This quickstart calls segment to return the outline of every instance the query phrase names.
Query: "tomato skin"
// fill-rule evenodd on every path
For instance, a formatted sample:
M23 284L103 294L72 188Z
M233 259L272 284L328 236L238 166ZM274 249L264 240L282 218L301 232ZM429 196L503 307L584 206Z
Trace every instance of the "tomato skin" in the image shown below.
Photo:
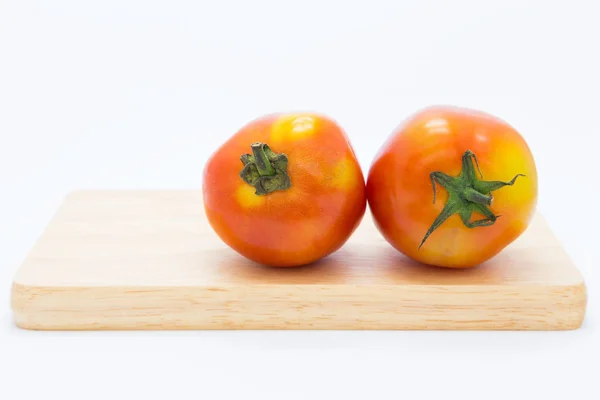
M225 243L245 257L261 264L278 267L288 267L312 263L336 251L343 245L358 226L366 210L366 198L365 179L352 147L341 127L327 116L314 113L279 113L260 117L247 124L215 151L205 166L203 177L203 194L204 206L208 220L214 230ZM266 143L275 153L287 155L288 161L287 171L292 185L289 189L277 190L262 196L255 194L255 188L241 179L240 172L244 166L239 157L251 152L251 144L255 142Z
M376 155L369 171L367 182L368 204L377 227L388 242L401 253L421 263L442 267L467 268L476 266L495 256L525 231L535 211L537 200L537 172L533 156L523 137L512 127L502 120L481 111L449 106L433 106L417 112L395 129ZM430 174L435 171L441 171L454 177L459 176L462 168L461 157L469 149L476 155L483 178L487 181L508 181L518 174L525 174L515 181L513 186L507 186L493 192L493 200L489 208L500 217L490 226L467 228L457 213L451 216L437 228L419 249L424 236L449 199L448 191L437 185L437 201L433 205L433 194ZM480 214L473 214L472 220L480 218Z

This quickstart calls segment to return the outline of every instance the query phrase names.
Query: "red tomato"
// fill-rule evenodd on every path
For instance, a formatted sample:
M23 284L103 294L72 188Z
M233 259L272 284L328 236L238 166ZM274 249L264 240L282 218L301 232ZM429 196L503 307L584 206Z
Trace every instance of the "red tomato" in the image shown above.
M518 132L504 121L483 112L455 107L429 107L416 113L396 129L380 150L371 167L367 183L368 202L376 224L387 241L398 250L414 260L441 267L464 268L476 266L496 255L525 231L535 210L537 199L537 174L533 156L526 142Z
M268 115L255 120L246 125L215 152L205 166L203 188L205 210L210 224L223 241L242 255L256 262L272 266L295 266L311 263L332 253L341 247L358 226L366 209L365 183L363 174L346 135L337 124L326 116L310 113Z

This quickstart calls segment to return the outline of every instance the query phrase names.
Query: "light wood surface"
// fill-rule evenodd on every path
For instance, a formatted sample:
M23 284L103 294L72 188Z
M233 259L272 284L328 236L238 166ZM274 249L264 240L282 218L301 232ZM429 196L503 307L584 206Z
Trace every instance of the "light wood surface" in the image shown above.
M340 251L314 265L289 269L266 268L242 258L221 242L208 225L203 211L201 193L194 191L80 191L69 195L18 271L13 282L12 304L16 324L22 328L46 330L157 329L416 329L485 330L562 330L579 328L584 317L587 299L583 278L551 232L541 216L537 215L525 234L494 259L475 269L453 270L422 266L407 259L390 247L376 230L368 213L356 233Z

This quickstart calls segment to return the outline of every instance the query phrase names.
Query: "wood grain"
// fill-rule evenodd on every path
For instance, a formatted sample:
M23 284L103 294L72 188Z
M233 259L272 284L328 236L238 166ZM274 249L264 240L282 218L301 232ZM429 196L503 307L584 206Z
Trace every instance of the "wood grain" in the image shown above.
M404 257L390 247L376 230L369 214L347 244L335 254L310 266L288 269L266 268L243 258L222 243L209 227L203 211L201 193L194 191L80 191L69 195L18 271L13 282L12 304L16 324L22 328L47 330L156 329L392 329L553 330L577 329L583 321L587 302L584 280L539 214L526 233L493 260L475 269L455 270L422 266Z

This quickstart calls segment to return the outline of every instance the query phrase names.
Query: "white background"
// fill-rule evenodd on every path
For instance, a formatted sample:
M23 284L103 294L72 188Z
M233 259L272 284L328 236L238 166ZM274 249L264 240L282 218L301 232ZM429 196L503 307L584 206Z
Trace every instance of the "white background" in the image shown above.
M246 398L309 399L452 398L487 399L553 398L598 399L600 361L598 325L600 251L598 241L600 70L600 10L595 1L426 1L422 0L318 1L184 1L12 1L0 0L0 296L5 303L0 312L0 399L53 398L72 399L121 398ZM348 131L365 171L380 144L401 120L422 107L441 103L473 107L501 116L521 131L534 151L540 174L540 208L584 275L589 289L588 316L581 330L569 332L133 332L50 333L21 331L13 326L8 300L12 276L67 192L82 188L199 188L203 163L212 150L248 120L272 111L315 110L331 115Z

